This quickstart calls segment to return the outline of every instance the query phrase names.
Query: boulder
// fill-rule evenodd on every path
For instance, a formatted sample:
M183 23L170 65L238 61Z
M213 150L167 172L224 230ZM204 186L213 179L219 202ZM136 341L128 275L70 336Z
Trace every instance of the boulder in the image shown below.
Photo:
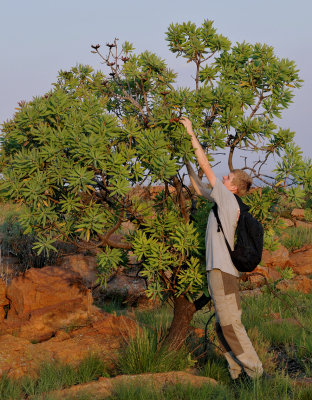
M262 255L262 259L261 264L264 266L270 267L277 266L283 268L289 260L289 252L285 246L281 245L280 245L278 249L272 252L267 251L269 250L264 249Z
M291 216L298 219L304 219L304 209L300 209L296 208L297 209L293 209L291 213Z
M295 226L298 227L306 228L311 229L312 227L312 223L310 222L306 222L298 220L295 221Z
M285 218L280 218L280 220L283 224L283 228L291 227L295 225L293 221L291 219Z
M97 283L97 264L96 257L92 256L85 256L81 254L72 255L64 256L61 261L60 267L66 270L71 271L80 275L82 282L86 287L90 288L94 287Z
M118 299L122 302L126 303L131 306L135 306L147 302L148 300L145 293L146 288L146 284L144 279L136 274L126 275L124 271L118 273L111 278L108 282L106 287L102 287L97 290L96 295L100 297L102 301L103 300Z
M56 267L45 267L41 269L30 269L22 276L14 278L7 289L7 296L10 301L10 308L8 312L7 318L0 323L0 332L11 334L36 342L47 340L54 335L57 330L70 326L78 326L85 325L93 311L91 291L86 288L82 285L80 275L71 271L66 271Z
M247 279L252 283L254 287L259 287L265 284L266 282L265 277L269 282L275 281L281 278L281 274L275 269L271 267L264 267L259 265L255 270L250 273L247 273Z
M135 322L129 318L122 316L118 317L110 314L97 311L91 316L95 320L87 326L74 329L68 332L64 331L58 331L52 339L41 343L32 343L26 339L7 334L0 336L0 375L5 374L16 378L25 374L29 374L37 369L40 363L53 360L76 365L86 357L91 354L96 354L103 358L108 366L112 366L113 361L117 354L117 352L129 337L134 335L137 330L137 326Z
M177 384L190 386L198 388L204 385L217 385L217 381L212 378L195 375L187 371L169 371L171 372L159 373L151 373L132 375L121 375L111 378L102 377L95 381L84 384L76 385L70 388L52 392L53 398L57 400L74 399L78 399L87 393L91 398L96 399L112 398L114 394L114 389L121 386L125 387L132 386L142 386L152 388L157 391Z
M310 247L303 251L299 251L300 249L297 251L291 254L289 258L291 267L296 274L303 275L307 275L312 274L312 247Z
M55 266L48 266L40 269L32 268L26 271L24 275L14 278L7 289L7 296L10 301L10 309L8 315L8 320L16 316L21 316L46 307L56 306L76 300L81 301L81 304L88 304L88 289L83 285L79 274L61 269Z
M276 286L279 290L283 291L287 291L289 290L302 292L307 294L311 292L312 288L312 280L307 277L303 276L295 276L293 279L289 280L283 280L279 282Z

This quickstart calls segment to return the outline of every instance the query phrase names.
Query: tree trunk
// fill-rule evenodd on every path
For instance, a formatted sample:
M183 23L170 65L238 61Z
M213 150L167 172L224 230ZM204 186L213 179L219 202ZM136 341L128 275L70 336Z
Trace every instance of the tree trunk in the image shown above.
M169 347L170 350L178 350L184 343L189 333L190 327L190 323L196 310L195 304L188 301L185 297L182 295L174 299L174 315L172 323L170 327L168 335L164 341L164 345Z

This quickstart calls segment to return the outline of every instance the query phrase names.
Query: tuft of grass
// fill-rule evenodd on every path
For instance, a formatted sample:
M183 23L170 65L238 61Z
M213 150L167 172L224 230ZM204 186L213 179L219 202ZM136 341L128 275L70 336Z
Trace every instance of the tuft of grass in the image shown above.
M91 354L80 363L77 369L77 379L79 383L85 383L90 381L95 380L102 376L103 377L108 377L109 375L107 371L106 367L104 363L100 358L95 355Z
M7 377L7 375L3 375L0 379L0 399L3 400L11 400L20 399L22 391L20 385L16 385L13 380Z
M274 353L270 351L270 340L265 340L260 332L258 327L254 327L248 330L248 335L263 365L265 371L270 374L274 374L276 370L277 365L276 364L276 357Z
M166 386L161 389L151 385L136 385L122 384L114 388L114 394L107 399L110 400L147 400L145 399L154 400L210 400L234 400L235 398L230 389L222 385L214 386L208 384L197 387L191 385L179 384Z
M0 400L9 400L20 399L31 396L34 400L43 398L47 400L48 398L46 393L54 390L66 388L75 385L91 381L97 379L101 376L108 376L104 363L100 358L94 355L88 355L77 367L60 363L61 362L51 361L43 363L38 370L37 377L31 376L25 376L19 380L15 380L3 375L0 381Z
M286 235L280 239L282 244L290 251L292 251L300 248L307 245L311 245L312 243L312 229L308 228L300 227L290 227L285 231Z
M124 314L127 310L127 308L125 304L123 304L120 298L113 298L108 301L102 302L104 301L96 301L96 298L94 303L104 311L111 314L115 314L118 316Z
M224 359L210 359L206 364L203 369L201 375L211 378L215 379L218 382L225 383L223 384L228 384L232 381L230 376Z
M135 337L129 339L127 346L121 353L118 363L118 370L124 374L137 374L149 372L165 372L173 370L182 370L192 365L193 362L186 348L184 347L177 351L170 351L159 343L159 332L145 328L143 328L139 331L138 331Z
M150 328L165 331L169 329L173 316L173 312L172 308L167 305L162 305L164 306L159 307L149 310L136 310L135 315L136 319L140 325L146 326Z
M306 400L311 399L311 388L299 388L292 385L289 377L281 375L282 376L274 378L272 381L266 381L261 378L253 381L248 384L238 384L224 385L224 384L213 386L208 384L198 387L184 384L168 385L163 387L162 389L152 385L134 385L124 384L114 387L114 393L107 400L111 400L207 400L249 400L253 399L258 400Z
M312 222L312 208L306 208L304 211L304 219L309 222Z

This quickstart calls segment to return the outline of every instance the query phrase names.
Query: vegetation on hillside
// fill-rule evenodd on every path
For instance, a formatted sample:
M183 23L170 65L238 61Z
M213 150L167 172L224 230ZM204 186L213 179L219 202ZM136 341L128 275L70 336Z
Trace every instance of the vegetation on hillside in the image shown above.
M36 238L33 248L40 254L56 251L56 242L64 241L74 244L77 248L97 255L101 283L105 284L108 277L121 265L127 265L128 252L132 250L137 257L141 274L149 283L147 293L150 297L158 297L172 302L175 310L173 321L167 340L174 346L181 346L198 303L193 302L206 290L203 242L204 230L202 219L206 220L209 207L196 202L196 197L185 186L181 172L186 160L196 162L189 138L179 120L182 115L191 118L195 131L212 162L214 151L229 149L228 166L231 171L234 167L233 155L238 151L258 153L260 158L250 166L247 157L245 167L253 176L270 185L270 189L256 191L246 199L252 210L267 227L267 245L274 245L273 235L274 213L280 205L281 200L303 204L312 193L312 164L310 160L303 161L300 149L293 142L294 133L277 125L277 120L291 103L295 88L300 88L301 82L295 63L287 59L279 59L269 45L241 43L233 44L217 32L211 21L207 20L199 27L190 22L170 26L166 34L169 49L195 68L194 88L176 87L176 74L169 69L165 61L149 51L136 55L132 45L126 42L120 47L117 40L106 45L107 53L102 55L99 45L92 45L93 51L101 57L108 70L106 74L81 65L60 73L53 89L27 103L21 102L15 116L3 125L1 141L1 171L4 177L1 187L3 197L24 205L19 220L25 233ZM133 186L157 183L165 188L156 198L144 202L132 193ZM269 179L260 172L271 155L277 156L276 176ZM134 223L135 230L122 240L117 240L116 235L125 220Z

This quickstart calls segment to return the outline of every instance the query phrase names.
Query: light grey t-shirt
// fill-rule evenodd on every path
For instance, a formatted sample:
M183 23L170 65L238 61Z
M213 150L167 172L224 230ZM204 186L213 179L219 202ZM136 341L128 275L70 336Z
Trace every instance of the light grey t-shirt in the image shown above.
M207 225L205 242L206 244L206 267L207 271L217 268L222 271L238 277L239 273L233 264L225 242L224 236L221 230L219 233L216 219L213 212L211 210L208 220ZM218 214L226 237L232 249L234 246L234 236L239 214L239 205L233 193L229 191L219 179L216 179L215 184L209 195L205 196L211 201L214 201L218 206Z

